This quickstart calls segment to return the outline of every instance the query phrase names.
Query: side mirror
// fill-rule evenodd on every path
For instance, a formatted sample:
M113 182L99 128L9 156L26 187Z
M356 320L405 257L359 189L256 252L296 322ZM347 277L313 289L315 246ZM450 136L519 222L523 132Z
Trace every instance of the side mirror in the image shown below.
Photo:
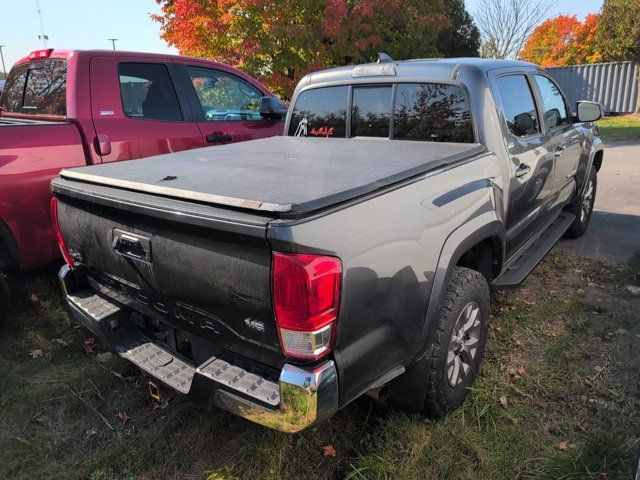
M596 102L582 100L577 102L577 115L578 121L583 122L591 122L595 121L599 119L603 116L603 109L600 103Z
M282 119L286 115L287 109L283 102L279 99L275 97L266 96L261 98L260 108L259 111L260 115L268 119L275 119L273 120Z
M516 115L514 118L514 126L517 131L519 136L524 136L530 134L534 129L534 123L532 117L527 112Z

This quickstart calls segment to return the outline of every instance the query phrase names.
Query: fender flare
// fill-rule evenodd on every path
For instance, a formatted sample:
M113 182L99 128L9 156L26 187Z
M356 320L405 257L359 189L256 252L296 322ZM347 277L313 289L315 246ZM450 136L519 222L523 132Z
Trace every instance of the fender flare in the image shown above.
M504 224L497 216L496 212L492 210L475 217L452 232L445 242L441 251L437 266L435 270L422 333L420 341L422 351L427 353L430 347L424 343L428 341L431 328L438 313L443 298L445 294L449 278L455 266L464 253L479 243L489 238L498 238L500 242L501 252L500 264L503 265L506 249L506 232Z
M591 145L589 154L586 166L583 175L578 184L576 191L577 193L576 198L580 198L584 192L587 183L586 179L587 179L593 165L595 157L598 152L604 152L604 143L600 137L595 137Z

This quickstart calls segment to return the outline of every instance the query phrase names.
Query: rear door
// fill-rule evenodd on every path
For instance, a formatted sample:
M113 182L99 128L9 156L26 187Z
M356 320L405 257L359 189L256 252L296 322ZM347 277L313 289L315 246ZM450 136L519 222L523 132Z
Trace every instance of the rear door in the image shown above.
M92 146L104 162L126 160L202 147L204 143L199 129L195 121L183 93L176 88L175 67L171 62L154 61L133 57L95 57L91 59L91 92L92 114L96 135Z
M533 227L545 221L555 192L554 177L554 160L553 153L548 151L533 90L530 77L524 72L510 72L494 76L493 82L501 104L504 121L503 128L507 152L511 161L511 177L509 189L509 203L507 219L507 231L509 250L514 250L528 239L529 233Z
M542 113L545 148L554 158L554 188L556 194L553 200L552 209L564 205L573 193L575 186L575 177L580 159L582 138L581 129L572 124L570 112L566 101L559 88L551 78L541 73L535 73L533 77Z
M215 145L264 138L283 134L284 124L283 120L271 120L263 118L259 112L261 98L271 93L262 90L256 85L230 71L191 64L177 64L188 94L190 103L206 145Z

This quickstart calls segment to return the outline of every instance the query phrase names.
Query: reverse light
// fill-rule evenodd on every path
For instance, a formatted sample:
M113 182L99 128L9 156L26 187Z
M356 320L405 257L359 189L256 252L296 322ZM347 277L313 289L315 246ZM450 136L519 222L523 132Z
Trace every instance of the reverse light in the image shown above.
M58 214L58 201L56 197L52 197L50 207L51 205L51 218L59 248L64 259L71 269L76 267L75 262L68 249L66 245L60 228Z
M330 256L307 254L289 254L276 252L273 256L272 281L274 310L283 352L288 356L316 360L330 352L333 346L341 292L342 266L340 259Z
M29 60L34 60L46 58L50 58L49 57L53 51L52 47L51 49L45 49L33 51L29 54Z

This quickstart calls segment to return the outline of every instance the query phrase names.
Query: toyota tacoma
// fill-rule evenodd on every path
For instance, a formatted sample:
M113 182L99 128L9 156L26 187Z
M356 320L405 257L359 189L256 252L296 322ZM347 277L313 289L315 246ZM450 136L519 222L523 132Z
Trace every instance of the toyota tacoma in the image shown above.
M580 237L589 225L604 148L594 123L602 114L599 104L583 101L571 106L550 74L535 65L517 61L462 59L394 61L382 53L378 62L317 72L305 76L295 89L286 119L285 136L153 157L131 162L66 169L52 182L54 224L66 263L59 275L69 308L84 326L118 354L149 374L151 395L170 387L208 408L216 406L272 428L294 433L322 420L367 392L384 396L406 409L439 416L461 404L479 371L487 336L490 313L490 287L514 286L522 282L562 236Z

